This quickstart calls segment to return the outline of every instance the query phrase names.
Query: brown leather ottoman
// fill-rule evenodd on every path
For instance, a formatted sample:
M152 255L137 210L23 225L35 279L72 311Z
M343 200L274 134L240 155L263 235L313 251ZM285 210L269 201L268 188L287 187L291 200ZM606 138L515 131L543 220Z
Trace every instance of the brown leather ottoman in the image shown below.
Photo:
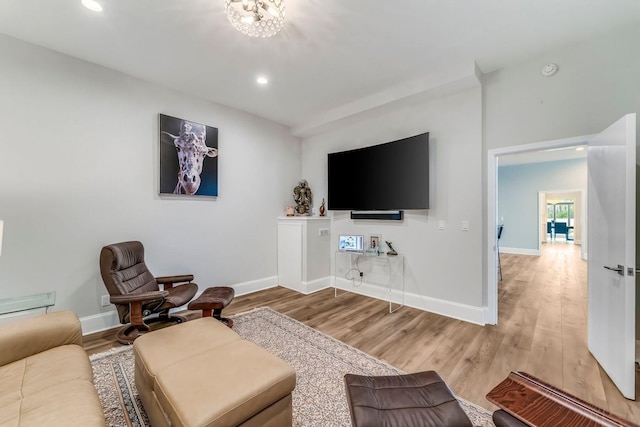
M492 416L492 420L497 427L529 427L529 425L524 423L503 410L495 410Z
M224 323L231 328L233 325L233 320L221 317L222 310L233 300L235 293L234 289L230 287L212 287L206 289L199 297L188 304L188 310L202 310L202 317L211 317L211 316Z
M344 378L353 427L385 426L420 427L473 427L471 422L453 394L441 377L434 371L427 371L407 375L371 377L347 374Z
M243 339L235 332L210 316L147 333L134 342L135 372L135 384L152 426L157 427L224 427L231 426L254 427L283 427L292 425L292 393L296 384L296 372L289 364L255 344Z

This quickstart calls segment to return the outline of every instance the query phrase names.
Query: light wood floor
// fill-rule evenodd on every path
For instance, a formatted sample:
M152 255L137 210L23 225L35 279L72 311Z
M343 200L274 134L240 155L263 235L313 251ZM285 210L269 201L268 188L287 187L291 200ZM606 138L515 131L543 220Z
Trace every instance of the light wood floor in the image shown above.
M408 372L437 370L456 394L491 410L495 409L485 398L486 393L512 370L525 371L615 414L640 424L640 403L624 399L587 350L586 312L587 308L586 282L587 266L580 258L580 247L564 243L544 244L541 257L502 254L503 279L499 287L499 325L483 327L406 307L392 314L388 314L388 304L382 301L350 293L334 298L332 288L307 295L279 287L235 298L224 314L232 314L263 306L268 306ZM117 346L113 330L85 337L85 348L90 355Z

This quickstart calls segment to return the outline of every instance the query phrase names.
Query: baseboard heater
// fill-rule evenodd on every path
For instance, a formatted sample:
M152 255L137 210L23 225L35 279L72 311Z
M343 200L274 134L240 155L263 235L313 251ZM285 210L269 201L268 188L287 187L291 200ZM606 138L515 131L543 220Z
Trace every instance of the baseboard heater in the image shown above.
M395 220L399 221L403 220L403 211L384 211L351 211L351 219L372 220Z

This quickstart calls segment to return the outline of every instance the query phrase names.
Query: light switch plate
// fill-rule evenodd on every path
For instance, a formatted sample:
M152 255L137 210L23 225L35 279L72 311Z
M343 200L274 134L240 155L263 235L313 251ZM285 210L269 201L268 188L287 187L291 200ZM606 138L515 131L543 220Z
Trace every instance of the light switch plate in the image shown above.
M438 229L441 230L445 230L446 228L446 221L442 220L441 219L438 223Z
M469 221L465 220L464 219L461 223L461 230L464 231L469 231L470 224Z

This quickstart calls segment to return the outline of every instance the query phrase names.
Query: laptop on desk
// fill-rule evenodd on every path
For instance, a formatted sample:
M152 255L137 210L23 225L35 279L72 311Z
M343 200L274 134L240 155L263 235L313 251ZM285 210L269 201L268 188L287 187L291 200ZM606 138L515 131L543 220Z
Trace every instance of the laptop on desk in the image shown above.
M349 252L364 252L363 242L364 244L364 236L360 235L339 235L339 250Z

